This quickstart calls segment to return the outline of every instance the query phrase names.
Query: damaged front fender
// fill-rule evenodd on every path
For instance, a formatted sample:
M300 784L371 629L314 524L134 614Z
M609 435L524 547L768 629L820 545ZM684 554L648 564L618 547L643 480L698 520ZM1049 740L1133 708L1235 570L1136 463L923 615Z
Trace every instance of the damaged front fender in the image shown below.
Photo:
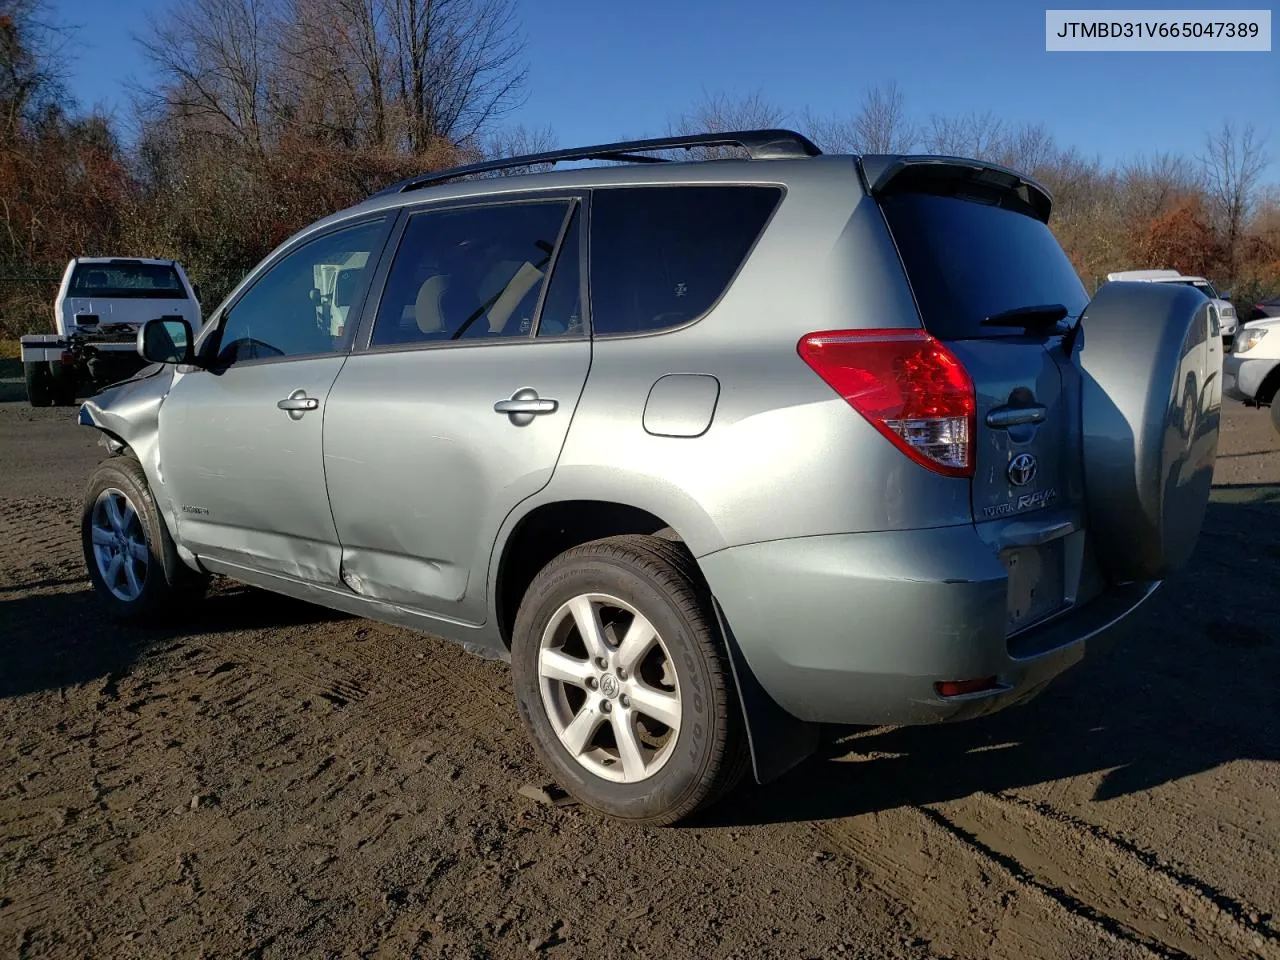
M170 531L176 530L176 521L171 504L163 489L163 473L159 457L158 430L159 411L174 381L175 368L169 365L154 364L145 368L133 377L110 387L81 404L78 419L80 425L92 427L102 432L105 444L112 455L131 451L141 464L153 494Z

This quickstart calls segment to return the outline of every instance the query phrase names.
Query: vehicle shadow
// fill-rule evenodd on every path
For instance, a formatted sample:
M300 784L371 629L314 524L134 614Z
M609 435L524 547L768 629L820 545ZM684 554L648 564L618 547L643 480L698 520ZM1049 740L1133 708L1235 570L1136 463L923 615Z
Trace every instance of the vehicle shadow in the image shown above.
M1211 503L1193 561L1154 597L1127 639L1105 655L1079 665L1032 702L988 717L954 725L835 731L819 754L773 784L745 788L710 812L703 826L820 820L959 799L978 792L997 792L1071 777L1097 775L1094 799L1102 800L1145 790L1240 759L1280 761L1280 622L1280 486L1227 487L1220 492L1249 502Z
M0 403L26 401L27 397L25 382L20 379L14 380L4 379L0 381Z
M143 655L177 641L195 639L208 634L302 626L354 618L335 611L240 585L218 584L210 596L155 624L143 626L118 623L108 618L86 583L86 589L68 593L43 593L6 599L0 593L0 620L6 627L0 634L0 699L71 686L126 673Z

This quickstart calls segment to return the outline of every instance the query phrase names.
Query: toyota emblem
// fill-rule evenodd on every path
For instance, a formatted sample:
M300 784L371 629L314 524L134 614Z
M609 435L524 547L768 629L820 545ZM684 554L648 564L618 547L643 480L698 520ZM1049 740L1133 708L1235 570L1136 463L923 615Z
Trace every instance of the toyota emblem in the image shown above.
M1015 486L1024 486L1032 482L1036 476L1038 467L1036 458L1032 455L1027 453L1021 453L1011 459L1007 469L1007 475L1011 484Z

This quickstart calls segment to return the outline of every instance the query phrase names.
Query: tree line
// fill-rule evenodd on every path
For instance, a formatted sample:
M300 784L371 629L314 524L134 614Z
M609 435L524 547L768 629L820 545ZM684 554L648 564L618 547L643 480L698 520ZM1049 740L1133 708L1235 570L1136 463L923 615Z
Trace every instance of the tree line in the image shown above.
M405 176L483 158L518 155L556 146L555 133L511 124L528 88L527 49L513 0L171 0L137 40L153 81L134 90L128 119L84 109L68 95L63 68L74 33L53 20L43 0L0 0L0 338L47 330L57 276L74 255L170 256L186 265L210 310L248 269L292 232ZM669 122L670 133L794 125L831 152L944 152L993 160L1036 175L1056 196L1052 226L1087 284L1096 285L1111 269L1167 267L1210 277L1243 301L1280 290L1280 191L1261 182L1267 161L1262 133L1227 123L1209 133L1196 157L1165 153L1108 166L1056 141L1044 124L1013 125L991 114L916 117L895 84L869 88L856 112L842 117L787 111L759 95L708 94Z

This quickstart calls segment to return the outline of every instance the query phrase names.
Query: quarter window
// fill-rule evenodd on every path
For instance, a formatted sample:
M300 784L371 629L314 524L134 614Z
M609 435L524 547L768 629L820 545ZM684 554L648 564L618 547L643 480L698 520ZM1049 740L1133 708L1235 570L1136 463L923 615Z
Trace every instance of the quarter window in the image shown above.
M250 360L330 354L347 350L357 324L358 298L367 282L367 273L384 234L384 221L378 220L332 232L302 245L275 264L233 305L225 319L220 336L219 361L223 365Z
M538 303L570 203L566 201L490 205L418 213L409 218L391 268L375 321L371 345L378 346L531 336Z
M575 209L555 264L537 329L537 337L575 337L583 335L581 283L580 212Z
M592 199L590 265L592 327L595 334L631 334L671 328L699 318L721 296L760 234L782 195L778 188L745 186L607 188L595 191Z

